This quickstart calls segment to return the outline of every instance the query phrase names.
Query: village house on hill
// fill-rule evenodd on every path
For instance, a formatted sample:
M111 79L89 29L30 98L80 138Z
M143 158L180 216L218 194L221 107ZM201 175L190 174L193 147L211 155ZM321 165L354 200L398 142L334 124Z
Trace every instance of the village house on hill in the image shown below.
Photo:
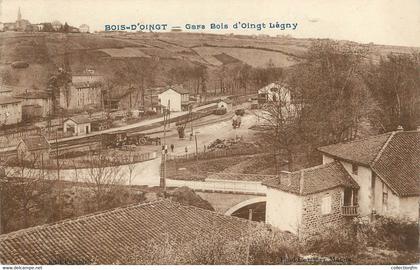
M81 33L89 33L89 26L87 24L83 24L78 27L80 28L78 28Z
M19 160L29 161L39 163L49 160L50 145L44 136L40 135L26 137L21 139L17 146L17 156Z
M282 230L286 230L304 236L321 230L328 226L341 226L355 216L370 217L377 214L390 217L405 218L416 221L419 217L420 173L420 131L408 131L406 132L393 132L354 141L321 147L317 149L323 153L323 164L291 173L283 172L278 176L267 177L263 184L267 186L266 222Z
M167 200L161 200L148 203L122 207L62 221L52 224L38 226L6 234L0 236L0 264L56 264L63 261L72 264L80 263L91 264L140 263L153 246L163 245L168 241L174 241L178 245L187 244L201 238L209 239L216 234L222 234L228 243L246 236L250 229L257 227L258 223L223 215L196 207L183 205ZM139 261L130 262L129 258L138 258Z

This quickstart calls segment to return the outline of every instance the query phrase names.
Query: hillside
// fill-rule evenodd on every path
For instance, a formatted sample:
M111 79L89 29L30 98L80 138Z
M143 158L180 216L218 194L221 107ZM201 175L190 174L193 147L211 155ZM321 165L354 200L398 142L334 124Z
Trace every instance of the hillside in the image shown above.
M210 74L207 83L207 89L218 88L216 75L222 66L233 66L244 63L256 68L265 67L270 63L277 67L287 68L301 61L304 54L311 43L311 39L299 39L275 37L265 37L222 35L179 33L109 33L87 34L37 33L25 33L5 32L0 34L0 71L3 83L24 88L42 89L46 87L49 78L59 67L63 67L67 62L73 72L80 72L88 68L93 68L110 78L117 76L117 72L129 69L136 70L143 70L154 64L151 72L153 79L149 84L161 85L173 80L173 70L198 67L205 67ZM414 48L372 45L371 50L371 60L377 61L381 55L391 52L410 52ZM30 64L27 69L15 69L10 66L14 61L24 61ZM192 81L191 88L195 87Z

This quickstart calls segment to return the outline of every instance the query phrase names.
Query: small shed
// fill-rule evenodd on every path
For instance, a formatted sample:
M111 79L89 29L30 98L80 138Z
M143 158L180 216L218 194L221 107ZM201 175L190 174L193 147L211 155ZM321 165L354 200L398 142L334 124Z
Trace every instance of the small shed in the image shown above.
M19 160L31 161L35 162L40 163L49 159L50 145L46 138L42 135L37 135L35 136L27 137L21 139L17 146L17 155Z
M86 115L80 115L78 116L74 116L66 119L63 123L63 129L64 133L70 132L74 136L83 135L91 133L91 124L92 120Z

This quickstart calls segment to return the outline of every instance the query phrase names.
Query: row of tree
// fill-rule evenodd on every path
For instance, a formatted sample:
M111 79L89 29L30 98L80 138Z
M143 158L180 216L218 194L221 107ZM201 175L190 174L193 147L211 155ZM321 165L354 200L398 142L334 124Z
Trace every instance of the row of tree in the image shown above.
M418 124L420 93L420 54L391 54L380 59L379 63L375 64L368 61L368 48L360 46L342 44L331 41L314 42L308 51L304 62L292 68L284 80L291 97L282 94L277 102L266 105L261 117L265 119L270 131L264 135L273 146L275 156L281 155L281 160L287 160L290 170L295 169L294 161L296 153L305 153L308 157L316 154L315 149L320 146L354 139L359 136L359 132L362 122L370 123L376 133L381 133L396 130L398 126L402 126L405 131L415 129Z

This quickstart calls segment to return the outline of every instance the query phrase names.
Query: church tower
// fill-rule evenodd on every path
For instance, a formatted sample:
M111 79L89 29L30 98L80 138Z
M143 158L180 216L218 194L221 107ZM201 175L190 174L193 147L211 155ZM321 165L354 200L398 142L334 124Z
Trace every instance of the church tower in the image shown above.
M20 7L19 8L18 10L17 21L21 21L22 19Z

